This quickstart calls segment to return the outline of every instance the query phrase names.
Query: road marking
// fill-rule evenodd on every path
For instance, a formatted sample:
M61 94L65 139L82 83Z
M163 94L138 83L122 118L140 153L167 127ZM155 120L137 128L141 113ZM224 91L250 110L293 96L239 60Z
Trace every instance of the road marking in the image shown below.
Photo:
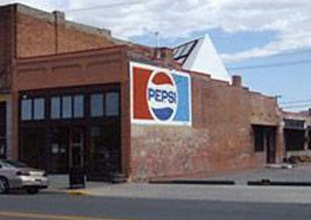
M66 192L70 195L88 195L86 196L90 195L90 192L87 190L69 190Z
M6 212L0 211L0 217L20 218L22 218L39 219L50 220L135 220L133 219L125 219L107 218L102 218L86 216L78 216L62 215L44 214L32 213L14 212Z

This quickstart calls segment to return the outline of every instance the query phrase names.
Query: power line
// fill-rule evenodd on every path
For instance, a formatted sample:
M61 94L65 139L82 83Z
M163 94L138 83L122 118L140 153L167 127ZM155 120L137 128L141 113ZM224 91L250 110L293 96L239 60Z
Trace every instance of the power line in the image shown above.
M301 51L296 51L281 53L270 55L269 58L271 57L271 58L275 57L286 56L296 55L307 54L311 54L311 51L309 50L305 50ZM268 58L266 57L258 57L261 58Z
M228 70L238 70L253 69L270 68L280 67L287 66L301 65L302 64L311 63L311 60L299 60L301 61L285 62L274 63L263 65L251 65L247 66L233 67L227 67Z
M289 56L296 55L307 54L311 54L311 50L297 50L299 51L286 52L282 53L278 53L265 56L261 56L252 58L249 59L261 59L272 58L276 57Z
M147 1L132 1L130 2L123 2L111 4L101 5L93 6L91 7L79 8L67 10L64 11L67 13L74 13L84 11L95 10L103 8L111 8L115 7L124 6L130 5L137 4L145 3Z
M285 107L281 106L282 108L287 109L300 108L311 107L311 104L303 104L305 105L300 105L290 106L286 107L285 105Z
M296 104L303 103L307 103L311 102L311 99L307 99L309 100L302 100L292 101L280 103L280 105L285 105Z
M305 103L300 103L288 105L281 105L280 103L280 106L284 107L282 108L287 108L296 107L298 104L298 106L303 105L310 105L311 107L311 102L303 102Z

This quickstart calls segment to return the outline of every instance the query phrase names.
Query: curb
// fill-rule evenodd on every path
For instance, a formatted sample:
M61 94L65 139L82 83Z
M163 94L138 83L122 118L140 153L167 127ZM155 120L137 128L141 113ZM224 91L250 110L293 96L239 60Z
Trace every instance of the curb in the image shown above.
M300 182L282 181L272 181L268 179L263 179L259 181L248 181L247 184L249 186L296 186L311 187L311 182Z
M48 189L50 190L41 191L48 194L59 194L76 195L83 195L87 196L91 195L90 191L89 190L79 189L68 189L70 190L62 189Z
M205 185L235 185L235 182L231 180L174 180L162 181L158 180L160 181L149 181L150 184L188 184Z
M90 196L90 192L87 190L68 190L65 192L69 195L77 195Z

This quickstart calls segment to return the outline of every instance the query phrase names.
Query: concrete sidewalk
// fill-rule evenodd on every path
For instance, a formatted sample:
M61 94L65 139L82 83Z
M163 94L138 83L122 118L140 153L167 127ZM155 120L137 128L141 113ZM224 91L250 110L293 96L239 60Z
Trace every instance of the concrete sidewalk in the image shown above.
M192 200L224 201L233 201L256 202L287 203L304 203L311 204L311 187L308 188L304 187L272 187L268 186L260 187L254 187L237 185L233 186L217 186L195 185L162 185L140 184L124 184L120 185L114 185L101 188L91 189L87 190L89 195L96 196L117 197L134 198L157 199Z
M179 200L191 200L214 201L229 201L252 202L288 203L292 203L311 204L311 187L286 187L264 186L248 186L242 185L220 186L203 185L161 184L135 183L114 184L98 183L88 183L87 188L79 190L73 190L53 188L46 190L46 192L53 193L65 193L71 195L98 196L123 198L140 199L156 199Z
M43 191L53 193L68 193L81 192L81 195L84 190L84 192L91 191L97 189L102 189L108 186L112 185L112 183L100 182L95 182L85 181L85 188L83 189L70 189L69 179L69 175L49 175L49 188Z
M298 166L292 169L285 169L265 168L258 170L218 176L210 179L230 179L235 181L236 185L227 186L213 185L197 185L175 184L159 184L137 183L133 183L115 184L99 182L86 182L86 188L79 190L69 190L69 177L65 175L61 176L50 176L50 188L44 192L57 193L63 193L79 195L136 198L161 199L201 200L230 201L264 202L289 203L311 203L311 187L290 187L268 186L246 186L247 181L252 181L264 179L270 179L276 181L307 181L311 182L311 165L305 166Z
M293 167L289 169L282 168L282 166L270 168L264 167L259 169L247 171L228 174L223 174L217 175L210 179L227 180L234 180L237 185L247 185L247 181L258 181L264 179L269 179L273 181L279 181L302 182L311 182L311 164L300 164Z

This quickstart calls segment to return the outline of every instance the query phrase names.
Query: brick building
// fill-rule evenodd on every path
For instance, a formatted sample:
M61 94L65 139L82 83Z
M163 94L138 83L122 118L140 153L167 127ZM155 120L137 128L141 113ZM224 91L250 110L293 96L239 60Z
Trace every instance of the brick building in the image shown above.
M283 125L284 143L286 154L285 158L291 158L295 160L301 160L301 162L311 162L311 119L310 115L311 115L310 109L309 111L297 113L291 112L283 112Z
M70 166L84 166L90 179L109 180L112 173L121 173L133 181L164 178L197 177L233 170L247 169L269 163L281 162L285 154L282 123L282 116L275 98L252 92L242 86L241 77L235 76L231 82L214 79L212 74L202 73L185 70L172 56L173 51L165 48L155 49L120 41L111 37L109 31L87 27L64 20L64 14L57 12L50 14L19 5L0 7L1 18L0 23L1 42L0 57L3 100L0 107L1 117L2 154L8 157L18 158L33 166L46 169L52 173L67 173Z
M0 144L1 148L0 152L6 151L6 155L16 157L17 153L13 149L11 142L12 138L11 133L11 122L10 118L11 112L11 96L10 96L12 80L12 71L16 60L20 58L55 54L83 50L114 45L122 42L111 37L110 32L107 30L90 27L72 22L66 21L63 13L59 12L55 12L51 14L22 5L18 4L0 7L0 82L1 100L5 101L0 107L2 112L6 113L8 119L0 119L6 123L1 123L2 127L0 137L1 135Z

